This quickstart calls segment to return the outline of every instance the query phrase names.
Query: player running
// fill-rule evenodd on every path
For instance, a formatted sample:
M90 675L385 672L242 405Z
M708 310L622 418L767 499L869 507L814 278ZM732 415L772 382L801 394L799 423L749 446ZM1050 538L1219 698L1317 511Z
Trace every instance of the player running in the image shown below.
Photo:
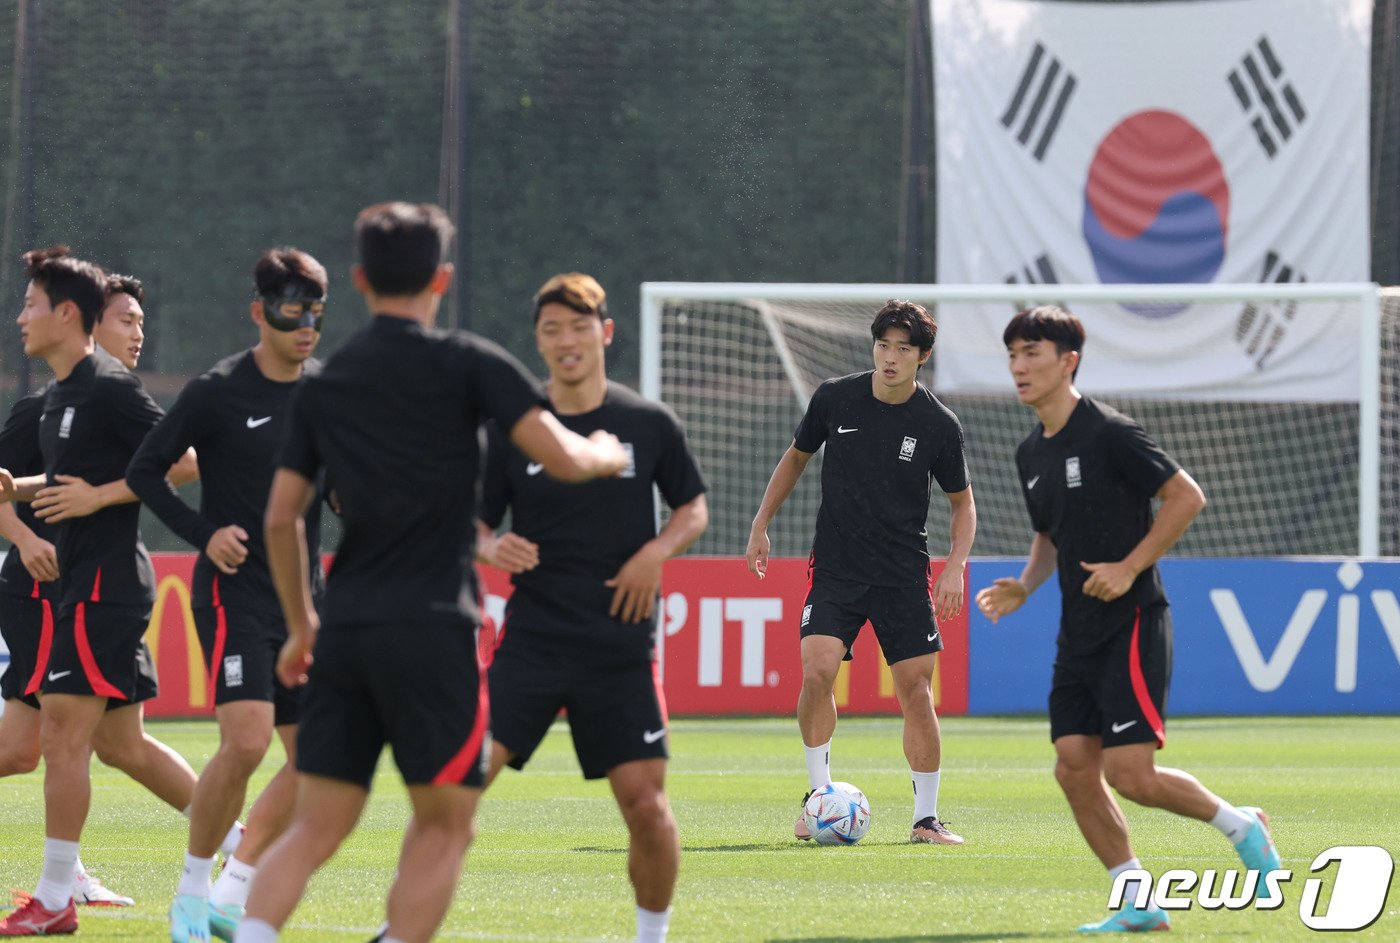
M621 471L627 458L615 438L599 432L588 440L570 432L541 407L538 389L526 370L496 345L467 333L435 331L431 326L453 271L445 259L453 227L439 207L391 202L366 208L355 224L359 261L352 278L375 317L340 347L319 376L306 378L293 399L266 515L266 551L290 635L277 664L283 683L294 684L310 673L297 747L298 787L293 823L265 855L235 939L240 943L271 942L297 905L311 875L342 844L365 806L380 751L390 743L414 810L387 905L386 941L426 941L435 933L448 908L472 834L474 814L486 773L487 711L474 634L479 620L472 560L480 425L492 417L550 475L577 481ZM342 511L344 533L326 586L323 631L313 603L303 521L324 469Z
M220 747L203 770L195 791L185 863L170 914L173 943L207 943L210 933L229 941L241 916L259 857L287 824L295 791L295 739L302 692L276 680L276 658L288 634L268 569L261 526L290 399L301 378L320 369L311 356L319 339L327 292L326 269L308 253L289 247L263 252L254 268L255 294L249 313L259 332L256 346L224 359L187 385L171 410L149 434L126 471L129 487L177 534L201 551L192 579L194 617L214 691ZM244 805L249 780L266 753L275 730L288 758L253 805L238 852L228 860L210 891L215 852ZM199 511L187 506L166 482L164 470L190 447L197 453L202 487ZM318 501L309 507L304 532L314 594L322 593Z
M620 438L631 462L618 477L575 486L541 476L541 466L511 444L496 424L491 424L478 532L478 559L512 573L514 587L489 675L493 737L488 784L506 764L522 770L561 710L566 710L578 759L586 779L607 777L630 834L628 869L635 893L638 943L661 943L666 936L680 856L678 833L665 791L667 720L655 662L656 604L663 563L691 546L708 524L705 482L675 414L605 377L605 352L615 332L602 287L589 275L570 273L548 279L534 298L536 344L548 370L547 390L553 413L566 428L585 436L603 428ZM654 485L671 508L670 518L658 534ZM509 509L511 531L494 536Z
M912 842L949 845L964 844L938 816L942 741L930 684L937 653L945 647L937 622L962 611L964 570L975 537L976 511L964 456L962 429L956 417L918 379L918 370L930 358L938 327L929 311L912 302L891 300L878 311L872 323L874 369L826 381L815 390L793 442L776 466L753 522L746 554L749 569L761 580L766 574L770 545L767 528L815 453L825 443L821 500L809 565L810 587L800 622L803 681L797 712L812 791L831 782L830 747L837 720L834 687L839 667L867 619L872 625L891 673L904 720L904 750L914 788ZM932 578L925 523L934 482L947 496L951 512L951 546L943 571L936 581ZM801 815L793 831L799 840L811 837Z
M1057 306L1043 306L1018 313L1002 334L1019 400L1034 409L1040 422L1018 448L1015 462L1035 535L1020 578L999 578L976 594L976 605L994 622L1018 609L1032 592L1058 570L1062 610L1049 704L1051 735L1057 758L1055 773L1085 840L1113 878L1142 866L1130 847L1126 818L1108 786L1134 802L1211 823L1232 842L1247 868L1260 871L1259 896L1266 896L1263 874L1281 867L1263 811L1252 807L1236 808L1210 792L1188 772L1155 766L1154 753L1165 744L1165 709L1171 669L1172 634L1170 612L1156 563L1182 536L1206 502L1199 485L1130 418L1078 392L1074 383L1086 334L1078 318ZM1134 903L1143 882L1128 880L1124 907L1101 921L1079 927L1084 933L1168 930L1168 914L1144 896L1145 907ZM1152 498L1163 502L1154 520Z

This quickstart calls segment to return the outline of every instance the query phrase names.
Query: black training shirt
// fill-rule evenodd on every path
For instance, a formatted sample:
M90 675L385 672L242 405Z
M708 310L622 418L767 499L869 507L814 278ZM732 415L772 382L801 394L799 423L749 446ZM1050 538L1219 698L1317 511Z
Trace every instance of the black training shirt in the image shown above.
M48 484L56 484L55 475L74 475L95 486L122 479L133 454L164 413L138 381L118 360L99 347L78 363L66 379L53 383L46 397L41 421L40 440ZM62 605L88 601L149 606L154 600L154 569L138 533L139 504L134 502L106 507L88 516L66 520L53 525L59 566Z
M215 605L215 580L218 604L278 615L281 610L268 570L263 521L291 396L299 381L279 382L267 378L258 367L251 349L224 359L185 386L170 412L150 433L127 469L127 480L134 493L176 533L199 551L193 578L193 601L196 606ZM203 552L217 529L230 525L240 525L247 533L247 558L234 575L223 574ZM169 468L190 446L196 450L202 488L198 512L184 502L165 478ZM313 502L306 516L307 547L313 588L319 597L323 587L319 540L320 502ZM314 376L320 369L319 361L307 360L303 375Z
M39 444L39 430L44 400L48 390L48 385L16 402L0 433L0 466L10 471L17 478L40 474L44 471L42 455ZM12 547L0 565L0 594L58 599L58 580L40 583L35 580L24 566L18 549ZM13 502L18 519L42 539L53 541L52 527L37 518L29 502Z
M821 478L822 498L813 540L813 564L817 572L873 586L924 586L929 582L929 565L926 524L933 482L946 493L957 493L969 488L962 430L956 416L920 383L909 400L900 404L884 404L872 393L873 370L824 381L814 393L793 440L796 449L810 454L826 443Z
M677 417L668 407L648 400L618 383L609 382L603 405L587 413L556 416L565 427L583 436L601 429L616 435L632 460L620 476L571 485L552 479L510 442L498 423L490 424L480 519L493 529L500 525L509 506L513 532L539 545L539 566L512 577L516 591L565 612L606 616L615 591L604 585L642 546L657 535L654 484L670 508L681 507L705 492L706 484ZM522 624L519 629L567 637L574 628L587 640L594 624L587 619L570 618L548 625ZM651 649L643 633L635 633L639 648Z
M341 508L344 532L327 581L324 623L479 617L474 569L475 509L480 452L479 426L492 417L509 429L543 400L536 382L519 362L495 344L465 332L430 330L401 317L377 316L336 350L319 376L305 379L295 391L278 463L315 482L323 467Z
M1167 601L1156 565L1140 574L1127 594L1107 603L1084 594L1081 589L1090 575L1080 563L1119 562L1137 546L1153 525L1152 497L1180 469L1133 419L1085 396L1073 410L1065 427L1049 438L1039 424L1017 449L1016 460L1025 501L1035 531L1048 534L1055 546L1063 608L1059 644L1072 651L1092 651L1132 624L1134 609Z

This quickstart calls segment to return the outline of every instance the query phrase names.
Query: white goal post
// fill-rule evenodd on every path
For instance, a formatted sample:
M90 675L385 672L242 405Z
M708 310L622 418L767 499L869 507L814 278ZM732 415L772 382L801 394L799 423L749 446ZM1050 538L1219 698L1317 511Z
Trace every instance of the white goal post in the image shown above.
M1241 394L1139 393L1126 386L1102 391L1081 375L1080 388L1133 414L1205 486L1211 505L1178 550L1194 556L1277 555L1379 555L1400 549L1400 429L1400 295L1368 283L1298 283L1151 285L1002 284L998 285L715 283L648 282L641 286L641 391L678 411L711 484L711 529L694 552L729 555L742 553L757 501L815 386L826 378L871 368L869 322L888 298L909 299L931 307L940 325L933 365L920 376L963 420L979 513L978 555L1024 554L1030 533L1011 467L1015 444L1035 425L1032 412L1017 403L1004 363L1004 349L982 329L975 352L965 335L979 306L1003 323L1020 307L1057 302L1086 316L1085 374L1104 344L1103 326L1119 320L1188 308L1211 319L1212 335L1200 343L1219 346L1221 326L1261 365L1258 373L1241 377ZM1294 398L1287 383L1251 388L1275 342L1296 328L1295 341L1308 329L1348 356L1344 396L1319 397L1305 390ZM775 554L805 555L818 498L816 467L805 476L772 533ZM934 552L946 541L940 501L934 501L929 526ZM1164 317L1159 336L1180 345L1179 321ZM975 360L974 375L989 377L985 390L965 383ZM1143 350L1144 370L1155 352L1151 343ZM1158 358L1153 369L1171 371L1172 362ZM964 383L947 382L960 369ZM1310 356L1305 344L1294 360Z

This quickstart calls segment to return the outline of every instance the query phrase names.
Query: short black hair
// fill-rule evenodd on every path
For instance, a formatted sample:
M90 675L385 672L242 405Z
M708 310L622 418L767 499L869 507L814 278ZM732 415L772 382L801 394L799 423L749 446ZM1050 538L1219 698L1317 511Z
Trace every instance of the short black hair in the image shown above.
M1049 341L1055 345L1058 355L1072 351L1081 354L1086 338L1086 333L1082 323L1076 315L1057 305L1044 305L1020 311L1009 322L1003 332L1003 344L1009 349L1014 341ZM1072 376L1077 375L1077 365Z
M582 314L592 314L602 320L608 317L605 292L599 283L592 276L576 271L553 276L543 284L533 298L534 320L537 325L542 307L550 303L558 303Z
M443 209L435 205L388 202L370 206L361 211L355 223L355 235L360 265L370 286L376 294L387 297L400 297L417 295L429 286L438 269L446 260L455 228Z
M107 273L104 289L104 306L97 318L97 324L102 322L106 305L110 304L113 298L120 294L130 295L138 304L144 301L144 285L137 277L115 273Z
M106 300L106 274L98 265L76 258L67 245L56 245L47 248L28 251L21 256L25 269L25 276L45 292L51 306L55 307L66 301L71 301L78 307L85 332L90 335L100 316Z
M307 252L293 247L277 247L263 252L255 263L254 274L256 290L259 295L280 296L290 284L325 295L328 287L328 278L324 266Z
M871 326L872 339L879 341L890 328L902 329L908 332L911 342L917 346L921 354L930 351L935 343L938 326L933 316L924 306L905 300L891 299L877 312Z

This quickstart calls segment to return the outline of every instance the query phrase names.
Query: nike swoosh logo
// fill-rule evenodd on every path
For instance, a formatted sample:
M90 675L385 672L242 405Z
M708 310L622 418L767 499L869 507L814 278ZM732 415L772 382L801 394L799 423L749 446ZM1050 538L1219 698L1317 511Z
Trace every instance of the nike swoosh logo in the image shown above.
M272 416L267 416L260 419L254 419L253 417L249 417L246 422L247 428L252 429L257 428L271 421Z
M838 426L837 432L840 434L850 433L851 432L858 431L858 427L846 428L842 426Z
M540 473L544 467L541 463L532 463L527 463L526 470L527 475L534 476Z
M72 674L72 670L67 670L60 672L56 672L50 671L48 675L48 680L51 682L58 680L68 675Z
M1038 475L1028 481L1026 485L1027 490L1032 490L1038 481L1040 476Z
M937 636L937 633L927 635L927 641L931 642L936 640Z
M1115 723L1110 726L1113 733L1118 733L1127 729L1137 723L1137 720L1131 720L1131 721L1120 723Z
M645 743L650 744L655 743L667 734L664 727L653 731L645 731L642 737Z

